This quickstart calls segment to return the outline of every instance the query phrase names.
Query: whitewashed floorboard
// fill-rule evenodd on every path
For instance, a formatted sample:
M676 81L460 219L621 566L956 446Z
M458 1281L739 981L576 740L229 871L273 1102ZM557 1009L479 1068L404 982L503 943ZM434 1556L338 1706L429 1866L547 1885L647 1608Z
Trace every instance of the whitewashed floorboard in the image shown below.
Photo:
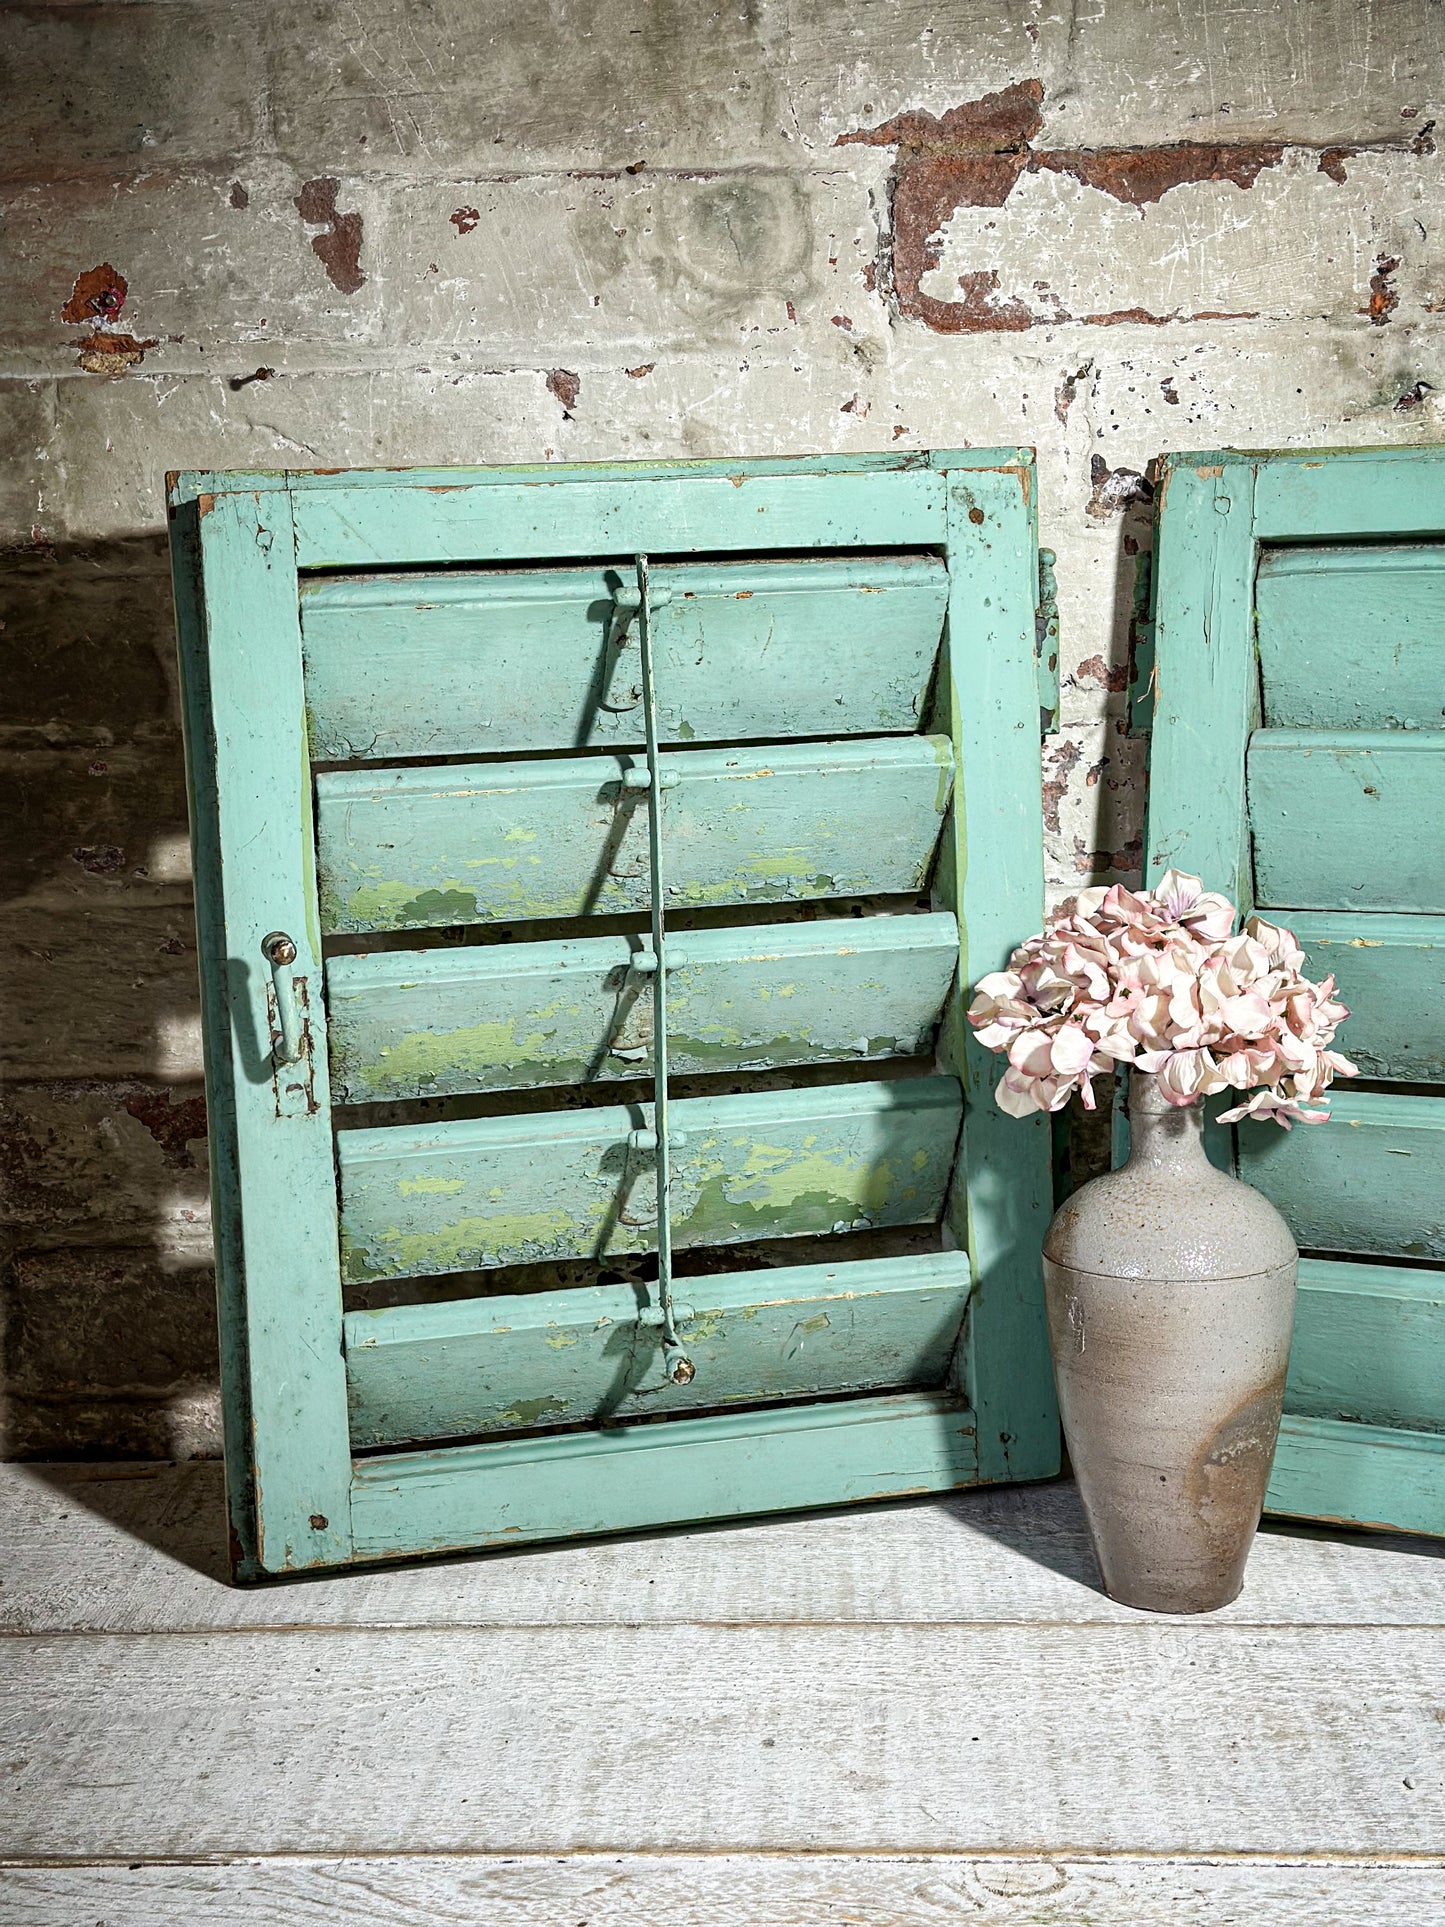
M633 1539L615 1539L244 1590L223 1583L225 1519L219 1466L0 1468L0 1632L193 1631L278 1627L556 1625L771 1622L966 1622L1140 1624L1139 1616L1103 1597L1072 1484L998 1490ZM1266 1529L1251 1554L1244 1595L1209 1624L1445 1625L1445 1544L1413 1540Z
M1123 1626L699 1626L62 1636L0 1640L0 1758L6 1762L5 1852L23 1858L573 1851L851 1851L1445 1854L1445 1640L1398 1628L1260 1628L1149 1621Z
M675 1860L581 1856L496 1862L450 1859L247 1862L225 1866L0 1870L0 1927L312 1927L816 1927L1159 1927L1430 1927L1445 1916L1445 1871L1438 1866L1186 1861L800 1857L786 1860L718 1855Z

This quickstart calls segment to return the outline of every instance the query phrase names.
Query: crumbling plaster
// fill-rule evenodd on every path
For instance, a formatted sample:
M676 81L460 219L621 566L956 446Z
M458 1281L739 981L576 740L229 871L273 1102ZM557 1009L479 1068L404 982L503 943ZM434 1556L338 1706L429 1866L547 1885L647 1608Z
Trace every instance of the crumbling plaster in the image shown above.
M1435 1L989 0L968 7L828 0L612 0L274 5L274 0L43 1L8 7L0 61L0 394L6 836L1 912L10 1264L1 1374L11 1452L196 1452L216 1442L198 1032L162 505L165 469L578 459L1028 443L1038 448L1042 537L1059 555L1062 717L1042 752L1051 896L1138 871L1144 744L1127 726L1128 639L1150 538L1148 466L1172 446L1416 443L1445 436L1445 198L1433 127L1445 76L1445 9Z

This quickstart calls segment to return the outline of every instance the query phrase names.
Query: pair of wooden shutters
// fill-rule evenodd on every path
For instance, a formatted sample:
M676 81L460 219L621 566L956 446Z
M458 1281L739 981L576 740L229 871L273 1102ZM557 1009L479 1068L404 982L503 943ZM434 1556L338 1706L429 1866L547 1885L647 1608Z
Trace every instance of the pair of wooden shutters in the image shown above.
M958 992L1039 923L1037 556L1031 458L1010 453L647 466L172 478L171 497L194 818L232 1514L241 1576L1048 1475L1059 1461L1036 1259L1050 1207L1047 1123L1003 1119L989 1096L997 1068L967 1037Z
M1305 1255L1282 1434L1267 1505L1271 1511L1445 1535L1445 678L1445 452L1415 451L1177 456L1167 464L1160 495L1153 660L1139 665L1153 704L1147 844L1149 879L1171 866L1194 872L1298 933L1315 976L1334 972L1352 1015L1338 1039L1363 1076L1336 1086L1331 1123L1289 1132L1249 1122L1213 1133L1215 1155L1275 1199Z

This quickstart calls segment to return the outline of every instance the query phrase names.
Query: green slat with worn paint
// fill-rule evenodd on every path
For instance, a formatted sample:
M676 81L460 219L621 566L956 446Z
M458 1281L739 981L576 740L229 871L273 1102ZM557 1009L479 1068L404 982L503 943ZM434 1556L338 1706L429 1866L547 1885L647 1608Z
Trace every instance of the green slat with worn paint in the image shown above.
M951 1252L749 1271L679 1280L680 1336L698 1370L691 1385L674 1385L664 1376L653 1288L620 1284L350 1313L345 1325L352 1436L357 1447L385 1446L409 1440L469 1436L528 1427L607 1422L831 1393L942 1386L956 1344L971 1281L967 1255Z
M1429 1431L1413 1431L1395 1424L1379 1426L1292 1414L1285 1411L1265 1504L1266 1512L1357 1527L1369 1527L1435 1536L1441 1536L1441 1502L1445 1487L1445 1435Z
M1445 545L1445 450L1249 453L1171 456L1159 492L1154 624L1156 678L1146 847L1150 880L1171 864L1194 871L1298 932L1314 975L1334 974L1351 1015L1337 1041L1367 1075L1416 1087L1410 1093L1335 1088L1332 1123L1283 1131L1251 1123L1212 1133L1215 1149L1278 1204L1306 1251L1342 1254L1305 1260L1282 1438L1267 1501L1270 1511L1445 1534L1445 1442L1438 1436L1445 1355L1437 1266L1445 1251L1445 769Z
M386 491L339 478L333 490L298 494L295 499L296 557L301 569L372 568L468 563L551 561L563 554L607 558L644 553L675 557L686 552L759 554L824 549L931 546L942 518L946 480L923 456L834 471L736 463L618 465L593 477L578 466L495 472L483 480L463 473L447 485Z
M366 1561L476 1547L501 1549L565 1537L888 1499L913 1491L950 1491L980 1482L974 1417L953 1394L922 1391L737 1412L359 1458L351 1490L355 1558Z
M628 563L605 568L318 579L302 588L301 609L313 756L334 760L482 754L640 744L643 734L636 619L619 619L612 592L635 585ZM917 555L657 566L652 569L661 739L682 743L917 731L938 651L948 591L947 571L940 557ZM846 678L818 674L830 656L847 666Z
M326 970L334 1097L351 1104L635 1078L651 1072L652 1010L648 981L630 967L644 940L610 937L333 957ZM958 961L958 928L953 916L935 913L695 930L678 940L682 964L669 978L669 1063L677 1074L913 1056L927 1052Z
M1059 1445L1042 1330L1038 1250L1048 1212L1048 1134L998 1117L986 1101L995 1067L964 1035L957 984L996 966L1041 913L1037 550L1032 457L1007 451L512 469L174 477L171 485L205 998L228 1473L237 1576L891 1496L1056 1471ZM338 1183L368 1304L385 1304L387 1277L577 1251L655 1249L650 1157L627 1144L644 1107L336 1129L336 1097L490 1102L477 1094L577 1073L578 1056L618 1042L645 1075L647 1038L608 982L647 922L642 812L619 805L633 685L609 677L590 601L557 628L519 584L623 569L650 552L676 600L657 612L665 728L734 745L670 750L664 844L670 908L699 911L672 976L675 1067L741 1076L803 1064L806 1085L676 1103L680 1245L790 1236L806 1261L809 1233L917 1223L949 1251L811 1269L796 1293L771 1265L699 1288L686 1329L701 1370L690 1391L634 1385L604 1427L595 1332L575 1323L588 1293L566 1292L558 1346L536 1331L549 1294L494 1299L379 1313L393 1346L366 1346L367 1314L344 1315ZM530 1399L571 1399L514 1436L356 1457L346 1404L383 1356L417 1365L405 1429L464 1440ZM598 914L623 924L559 929L406 955L376 932ZM764 926L748 904L928 893L933 912ZM817 1086L819 1066L897 1053L964 1073L975 1118L960 1138L961 1088L950 1074ZM432 1322L511 1364L425 1383ZM626 1317L635 1363L656 1331L635 1287L598 1286ZM293 979L303 1021L298 1063L278 1067L281 997ZM274 929L293 936L299 956L271 985L259 944ZM507 572L505 623L477 588ZM610 707L584 733L590 684ZM358 1446L401 1434L361 1425Z
M391 1276L416 1276L651 1250L655 1242L656 1188L650 1155L629 1149L628 1135L646 1123L642 1106L454 1121L423 1129L394 1125L340 1131L337 1141L342 1240L348 1278L359 1281ZM960 1093L952 1077L931 1077L690 1099L674 1102L673 1235L677 1249L927 1222L939 1217L959 1129Z
M1445 732L1258 730L1248 750L1248 804L1254 851L1256 899L1263 906L1439 913L1445 910Z
M1239 1174L1268 1195L1287 1218L1302 1249L1434 1260L1445 1259L1445 1100L1436 1097L1341 1090L1336 1086L1329 1125L1297 1126L1290 1132L1258 1126L1239 1132Z
M1264 723L1271 728L1377 730L1445 728L1445 545L1405 545L1280 548L1261 555L1256 588L1256 611Z
M1300 1264L1299 1293L1286 1396L1290 1409L1303 1415L1445 1433L1445 1272L1425 1268L1306 1258Z
M638 759L595 756L531 762L323 772L316 779L322 928L338 933L643 911L647 908L647 811L644 793L624 788L622 776ZM947 737L914 737L675 753L663 759L663 778L677 778L665 801L670 909L919 891L926 887L952 785L953 757Z
M1445 1083L1445 917L1355 913L1291 912L1287 920L1307 952L1307 973L1319 979L1333 973L1351 1016L1339 1040L1364 1077L1416 1083Z

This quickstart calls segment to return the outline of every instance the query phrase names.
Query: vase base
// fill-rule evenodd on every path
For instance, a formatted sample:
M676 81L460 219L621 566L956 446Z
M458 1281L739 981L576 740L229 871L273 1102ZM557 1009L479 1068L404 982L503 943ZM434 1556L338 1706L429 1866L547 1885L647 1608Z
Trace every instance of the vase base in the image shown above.
M1123 1587L1118 1589L1106 1584L1104 1590L1110 1599L1133 1610L1164 1615L1183 1616L1197 1616L1221 1610L1242 1596L1243 1582L1235 1585L1233 1589L1191 1594L1167 1593Z

